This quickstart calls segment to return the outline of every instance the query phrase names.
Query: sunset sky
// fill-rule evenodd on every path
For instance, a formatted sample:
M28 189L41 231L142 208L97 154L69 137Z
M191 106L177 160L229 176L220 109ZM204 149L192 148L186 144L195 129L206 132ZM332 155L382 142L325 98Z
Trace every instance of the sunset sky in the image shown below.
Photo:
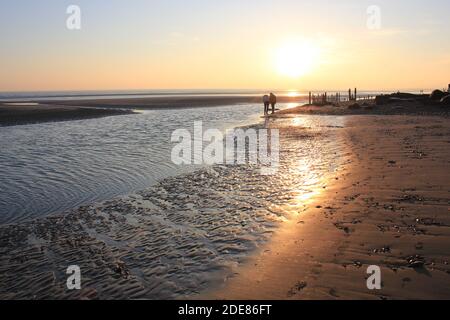
M74 90L145 89L295 89L299 90L320 89L343 89L356 86L362 89L424 89L446 87L450 80L450 2L446 0L411 1L373 0L310 1L292 0L230 0L226 1L204 0L131 0L81 0L65 1L43 0L1 0L0 5L0 91ZM81 30L66 29L67 7L76 3L81 9ZM381 29L369 29L367 8L376 4L381 10Z

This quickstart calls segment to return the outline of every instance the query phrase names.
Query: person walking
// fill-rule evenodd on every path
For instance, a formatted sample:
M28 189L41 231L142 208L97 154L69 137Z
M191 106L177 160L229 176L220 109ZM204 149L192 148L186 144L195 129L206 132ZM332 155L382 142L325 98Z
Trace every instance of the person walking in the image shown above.
M275 108L277 101L277 97L272 93L270 93L269 101L272 107L272 114L276 113L275 112Z
M269 95L265 95L263 96L264 110L264 115L267 115L269 111L270 99Z

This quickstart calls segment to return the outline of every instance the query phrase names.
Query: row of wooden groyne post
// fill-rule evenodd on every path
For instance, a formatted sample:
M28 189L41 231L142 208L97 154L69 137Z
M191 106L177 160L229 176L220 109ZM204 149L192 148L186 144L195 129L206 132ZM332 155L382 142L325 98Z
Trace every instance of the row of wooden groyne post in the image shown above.
M309 94L309 105L317 105L331 103L337 103L351 101L363 100L367 100L374 99L376 96L366 95L358 95L358 91L356 87L354 90L350 89L348 91L348 96L343 95L339 92L333 93L323 92L325 93L315 94L310 91Z

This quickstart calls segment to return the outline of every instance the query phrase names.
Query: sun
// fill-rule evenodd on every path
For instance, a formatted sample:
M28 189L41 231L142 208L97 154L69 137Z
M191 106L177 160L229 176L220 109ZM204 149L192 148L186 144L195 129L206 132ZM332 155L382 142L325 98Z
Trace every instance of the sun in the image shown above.
M317 62L319 51L317 47L312 42L302 39L288 40L279 47L276 53L275 62L277 71L281 74L293 78L298 78L307 74L310 73Z

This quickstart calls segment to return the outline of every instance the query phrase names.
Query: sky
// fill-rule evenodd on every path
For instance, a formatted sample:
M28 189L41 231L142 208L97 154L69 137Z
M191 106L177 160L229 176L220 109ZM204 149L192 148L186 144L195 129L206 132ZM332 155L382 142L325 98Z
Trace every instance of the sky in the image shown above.
M298 0L129 0L0 0L0 91L100 90L163 89L260 89L283 90L344 90L350 87L357 87L363 90L409 90L447 87L450 82L450 0L371 0L306 1ZM81 11L81 30L71 30L66 27L69 16L66 11L69 5L77 5ZM379 11L370 11L374 4Z

